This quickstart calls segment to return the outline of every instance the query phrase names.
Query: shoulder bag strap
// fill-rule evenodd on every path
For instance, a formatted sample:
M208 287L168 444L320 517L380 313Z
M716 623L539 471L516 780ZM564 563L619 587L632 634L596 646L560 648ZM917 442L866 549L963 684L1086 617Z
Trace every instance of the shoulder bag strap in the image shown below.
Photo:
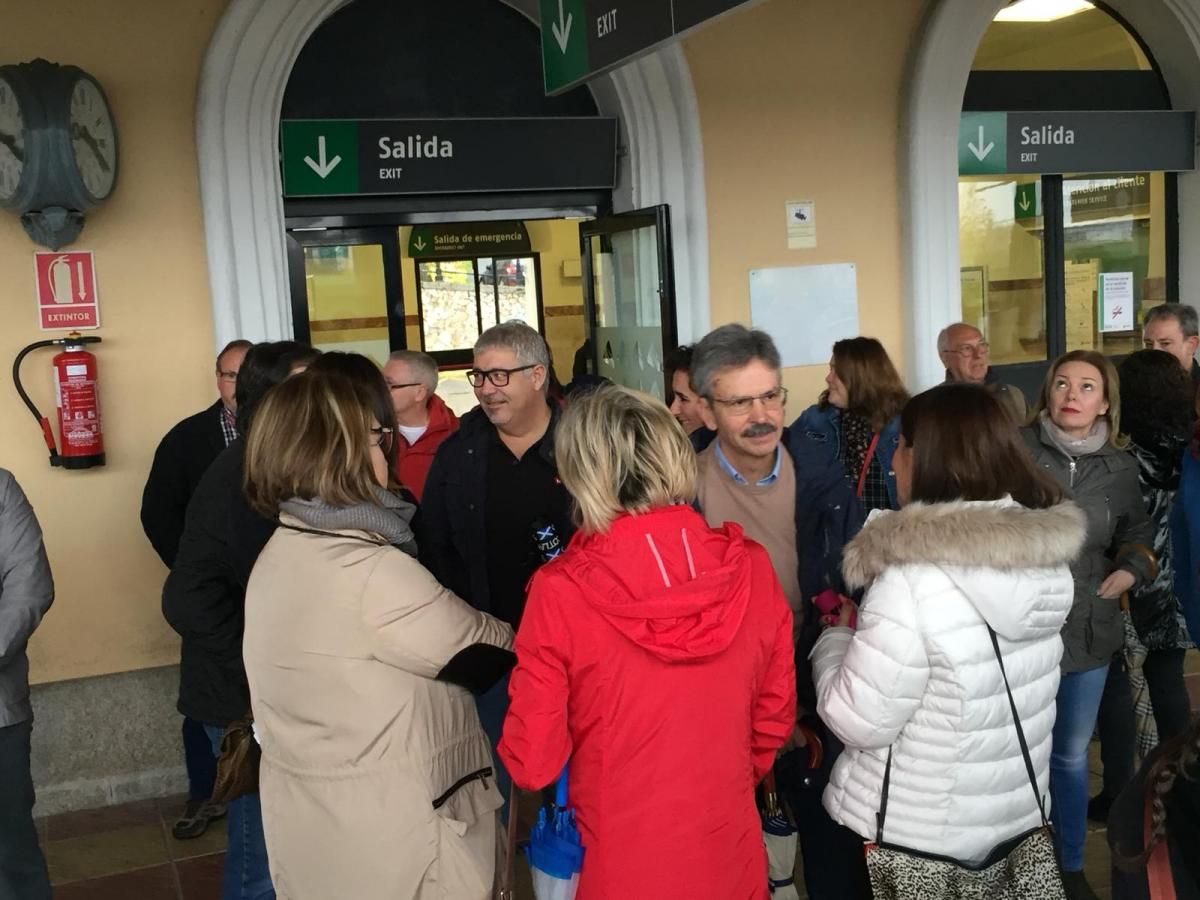
M1036 774L1033 765L1026 740L1009 683L998 643L998 637L994 630L985 621L1002 675L1014 722L1022 755L1038 809L1041 815L1043 827L1048 825L1044 804L1038 789Z
M1176 894L1173 875L1171 868L1167 840L1164 836L1151 853L1146 868L1148 889L1150 900L1176 900ZM1152 831L1152 817L1151 794L1147 792L1144 807L1143 841L1147 841Z
M867 476L879 441L880 436L879 432L875 432L866 451L857 482L856 496L861 499L864 493Z

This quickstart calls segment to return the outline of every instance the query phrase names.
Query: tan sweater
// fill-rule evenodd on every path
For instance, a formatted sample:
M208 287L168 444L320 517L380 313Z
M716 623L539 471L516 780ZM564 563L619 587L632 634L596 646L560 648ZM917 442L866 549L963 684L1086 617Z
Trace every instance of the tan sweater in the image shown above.
M781 446L781 459L778 478L770 485L742 484L735 481L721 466L716 456L716 440L699 454L698 498L701 510L710 526L717 527L726 522L735 522L741 526L748 537L760 543L767 551L788 602L800 622L804 616L798 577L798 559L795 524L795 498L796 488L794 464L786 449Z

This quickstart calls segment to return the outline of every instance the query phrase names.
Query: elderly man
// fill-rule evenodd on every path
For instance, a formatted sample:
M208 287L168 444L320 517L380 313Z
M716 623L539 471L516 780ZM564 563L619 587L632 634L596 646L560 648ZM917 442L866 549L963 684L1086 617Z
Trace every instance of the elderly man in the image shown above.
M526 584L539 565L565 548L573 530L569 509L569 497L558 476L553 447L559 408L546 397L551 366L547 344L535 330L520 322L506 322L487 329L474 344L474 367L467 373L480 405L462 417L459 429L440 446L425 484L419 542L421 560L440 582L475 607L517 627L524 609ZM506 678L477 700L482 725L495 747L499 740L508 703ZM497 760L497 784L507 798L511 781Z
M11 473L0 468L0 898L21 898L25 900L51 900L51 888L33 817L34 791L30 767L31 737L33 720L28 673L27 643L54 599L54 586L39 523L23 491Z
M1200 366L1194 358L1200 342L1200 331L1196 309L1190 305L1175 303L1166 303L1151 308L1146 312L1143 327L1143 341L1145 349L1157 349L1170 353L1190 375L1194 385L1200 388Z
M438 367L433 357L417 351L401 350L392 353L382 370L391 396L400 440L396 441L394 474L398 482L413 492L418 501L422 498L425 483L436 452L442 443L458 429L458 418L435 392L438 382Z
M164 437L157 448L143 493L141 516L144 531L156 552L168 568L173 566L184 527L186 510L197 485L213 461L236 437L236 407L235 389L238 372L251 343L244 340L235 340L226 345L216 357L215 374L219 398L212 406L177 423ZM209 802L216 774L216 765L201 723L185 716L181 727L189 789L189 798L180 817L173 825L172 835L179 840L202 836L211 821L224 815L224 807Z
M769 335L734 324L715 329L694 347L689 378L701 400L700 413L708 430L695 432L692 442L700 448L697 504L711 526L736 521L750 537L765 547L794 614L799 706L794 740L800 749L782 756L776 769L781 787L790 800L800 834L808 895L816 900L849 900L869 896L860 840L834 823L822 806L821 795L840 744L819 720L808 655L819 630L819 619L810 602L827 587L840 587L840 550L862 525L862 510L836 458L827 446L810 440L801 429L783 427L787 392L782 385L780 355Z
M1027 400L1019 388L999 382L990 371L989 362L990 346L978 328L963 322L956 322L941 330L937 339L937 347L941 361L946 369L946 381L963 381L986 385L993 393L1014 423L1024 425L1028 414Z

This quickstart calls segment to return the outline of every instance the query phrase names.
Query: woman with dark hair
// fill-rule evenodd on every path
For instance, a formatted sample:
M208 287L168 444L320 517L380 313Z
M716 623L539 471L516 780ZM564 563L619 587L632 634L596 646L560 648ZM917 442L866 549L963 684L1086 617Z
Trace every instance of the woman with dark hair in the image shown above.
M1114 802L1107 834L1114 861L1112 887L1114 900L1154 900L1171 895L1164 890L1172 886L1177 900L1200 900L1200 858L1196 851L1200 846L1200 717L1181 733L1155 750L1132 781Z
M1076 350L1059 357L1049 369L1035 407L1033 423L1020 431L1035 460L1083 509L1087 517L1087 535L1081 554L1073 561L1074 601L1062 634L1064 651L1051 758L1052 811L1064 876L1071 897L1094 898L1083 874L1088 792L1088 746L1095 727L1111 658L1124 644L1124 629L1120 606L1121 594L1140 587L1151 577L1156 562L1150 549L1151 527L1141 495L1136 460L1127 452L1128 438L1121 433L1120 383L1112 363L1097 351Z
M856 337L835 342L826 380L827 387L817 403L805 410L792 428L801 428L809 438L829 445L842 463L846 476L866 509L895 509L899 506L892 460L898 442L899 414L909 396L883 345L872 337Z
M1179 486L1181 467L1193 420L1194 389L1189 375L1169 353L1149 348L1130 355L1120 366L1122 426L1130 438L1130 451L1136 461L1142 496L1153 527L1151 549L1158 560L1157 574L1130 595L1129 614L1136 635L1130 635L1124 652L1118 652L1110 667L1099 716L1105 789L1089 805L1089 817L1104 821L1111 802L1134 775L1135 725L1131 679L1147 687L1159 741L1170 740L1188 727L1191 710L1183 676L1184 654L1192 645L1175 590L1175 568L1168 522ZM1142 756L1156 743L1152 726L1148 739L1137 741Z
M342 355L274 388L261 403L246 449L246 496L257 512L278 518L279 526L258 559L247 587L243 652L261 753L260 795L271 876L280 897L296 900L344 897L366 900L444 898L483 900L490 897L494 870L496 810L501 806L490 749L470 693L488 690L513 664L511 627L473 608L444 588L419 564L410 523L413 506L387 492L390 401L379 402L382 374L363 357Z
M700 414L701 400L692 387L690 377L693 349L693 345L680 345L667 353L664 359L664 372L666 376L667 390L666 403L672 414L689 436L694 432L703 427L703 421Z
M846 743L823 798L831 817L866 841L881 841L977 865L995 848L1042 825L1062 644L1060 632L1072 604L1069 565L1083 543L1085 524L1082 512L1034 465L998 400L983 386L952 381L913 397L900 416L900 442L893 459L901 510L875 512L844 552L843 571L848 588L866 588L856 628L851 624L852 602L844 599L838 627L828 628L811 654L821 719ZM1002 674L1003 663L1036 781L1036 799Z

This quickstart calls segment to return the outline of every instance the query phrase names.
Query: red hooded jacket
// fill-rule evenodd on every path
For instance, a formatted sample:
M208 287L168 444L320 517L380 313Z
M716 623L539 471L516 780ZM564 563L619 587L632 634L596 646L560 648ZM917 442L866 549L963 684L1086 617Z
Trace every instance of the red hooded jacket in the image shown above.
M577 900L631 900L687 897L756 900L767 897L766 863L754 791L793 726L796 704L791 614L765 550L732 524L713 530L691 507L675 506L640 515L622 515L604 535L577 534L562 557L542 567L534 576L515 646L518 661L510 682L511 702L498 752L517 785L532 790L553 783L570 757L570 799L586 851Z
M432 394L428 402L429 418L427 430L412 446L397 432L395 468L395 475L400 484L409 489L419 501L422 496L425 483L436 452L441 443L458 429L458 419L438 394Z

